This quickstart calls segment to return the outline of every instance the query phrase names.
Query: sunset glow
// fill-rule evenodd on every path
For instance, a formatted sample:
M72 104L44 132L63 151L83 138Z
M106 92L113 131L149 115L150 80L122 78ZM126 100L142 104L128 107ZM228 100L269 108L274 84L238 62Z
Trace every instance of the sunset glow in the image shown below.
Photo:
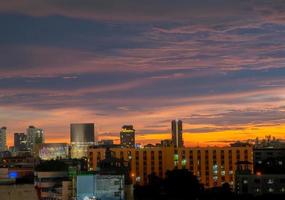
M143 144L154 143L171 137L170 122L174 119L181 119L183 123L184 143L188 146L228 145L231 141L252 139L271 135L285 140L285 13L284 2L250 1L222 0L218 3L180 0L176 1L139 1L135 4L128 0L112 6L112 1L87 1L86 5L76 1L64 6L63 1L48 1L38 0L34 7L28 8L21 0L9 0L0 3L0 20L1 24L0 43L0 126L6 126L8 134L8 145L13 146L13 132L24 132L30 124L44 129L47 142L69 142L69 123L94 122L98 139L113 139L118 143L120 130L123 124L132 124L136 130L136 142ZM146 3L152 3L151 10Z

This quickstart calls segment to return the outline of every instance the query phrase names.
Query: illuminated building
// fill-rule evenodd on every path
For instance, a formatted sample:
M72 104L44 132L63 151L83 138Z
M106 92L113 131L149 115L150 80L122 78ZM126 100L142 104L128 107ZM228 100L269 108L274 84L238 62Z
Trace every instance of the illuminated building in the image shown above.
M7 129L6 127L2 127L1 129L0 127L0 151L4 151L7 150L7 132L6 134Z
M129 148L111 148L116 158L127 160L131 163L131 170L133 182L138 182L139 184L143 184L147 183L148 175L154 172L157 176L164 178L167 170L172 170L176 168L180 169L185 168L193 172L206 187L220 186L224 183L227 182L232 185L234 184L234 176L236 168L235 163L240 160L247 160L252 162L252 146L238 147L229 147L208 147L204 148L200 147L186 148L162 147L144 148L139 149ZM97 169L97 163L101 160L105 158L105 149L103 148L89 147L89 165L90 169Z
M122 128L121 132L120 133L120 144L125 147L130 148L135 148L135 130L132 125L124 125Z
M172 120L171 124L172 136L172 142L175 148L176 147L183 147L183 134L182 121L180 120Z
M35 126L29 126L27 129L27 146L28 150L32 152L33 153L35 153L34 150L37 145L40 144L44 143L44 133L42 129L34 127Z
M78 158L87 157L87 153L88 149L89 146L94 144L95 141L94 136L95 132L94 127L94 123L77 123L75 124L71 124L70 127L71 150L71 157L74 158Z
M69 148L68 144L64 143L45 143L40 145L39 146L39 150L38 155L42 160L61 159L67 159L69 156Z
M27 135L24 133L14 133L14 147L15 151L23 151L27 150Z

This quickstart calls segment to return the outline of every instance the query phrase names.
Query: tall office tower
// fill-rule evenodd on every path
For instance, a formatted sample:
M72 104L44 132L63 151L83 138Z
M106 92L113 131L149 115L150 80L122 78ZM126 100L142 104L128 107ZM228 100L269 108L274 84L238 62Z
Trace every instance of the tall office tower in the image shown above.
M94 123L75 123L70 125L70 129L71 149L71 157L74 158L78 158L87 157L88 149L88 147L94 145L95 143L95 128Z
M24 133L14 133L14 147L16 151L23 151L27 150L27 135Z
M7 150L7 138L6 134L7 135L6 131L7 129L6 127L2 127L1 129L0 127L0 151L4 151Z
M43 129L37 128L33 126L29 126L27 129L27 147L29 151L34 151L34 147L35 148L37 144L41 144L44 143L44 134Z
M122 128L122 129L120 133L120 144L125 147L130 148L135 148L135 128L134 130L133 125L124 125Z
M176 147L183 147L183 138L182 121L180 120L172 120L172 142L175 148Z

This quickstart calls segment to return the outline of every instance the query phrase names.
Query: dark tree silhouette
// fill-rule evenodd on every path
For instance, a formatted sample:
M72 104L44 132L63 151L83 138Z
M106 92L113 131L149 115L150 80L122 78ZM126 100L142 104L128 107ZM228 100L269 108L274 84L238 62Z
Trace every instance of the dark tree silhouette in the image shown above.
M168 171L166 174L166 177L164 181L164 191L167 196L174 199L196 199L199 195L203 188L199 182L196 176L195 176L189 171L185 169L181 169L181 170L176 169L172 171Z

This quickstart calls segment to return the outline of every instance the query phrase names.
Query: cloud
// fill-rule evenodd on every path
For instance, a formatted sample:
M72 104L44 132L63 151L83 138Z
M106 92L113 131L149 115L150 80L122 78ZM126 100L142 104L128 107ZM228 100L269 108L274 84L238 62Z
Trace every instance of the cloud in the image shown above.
M107 137L115 138L122 124L129 123L134 124L140 137L138 141L157 141L161 138L169 137L169 121L174 118L182 118L185 122L186 141L195 141L211 142L214 138L220 141L225 140L225 135L231 140L244 137L245 133L260 134L265 130L281 135L281 128L284 123L284 88L285 42L284 35L285 31L284 2L277 0L270 1L262 0L241 1L231 0L198 1L192 0L159 0L155 1L145 0L140 1L128 0L115 1L111 0L100 1L94 0L47 0L13 0L0 2L0 21L3 26L0 33L0 109L6 114L2 121L10 127L15 125L18 130L32 123L46 128L47 134L58 138L68 133L68 124L72 121L96 121L99 134L110 133ZM279 127L276 131L272 126Z
M270 108L272 109L258 109L232 110L227 112L221 113L204 115L196 114L191 115L187 121L192 124L206 124L220 126L230 126L235 127L233 126L250 125L255 125L267 123L274 124L284 123L285 121L285 112L279 108L274 108L276 109Z
M244 12L249 13L250 10L248 2L237 2L233 0L229 0L207 1L206 4L200 1L192 0L193 1L183 0L179 0L174 3L172 0L159 0L155 1L147 0L140 1L126 0L117 1L109 0L102 1L98 0L69 0L68 2L64 0L50 0L46 1L40 0L26 0L22 1L16 0L12 0L8 2L1 2L1 8L2 12L16 12L36 16L61 15L78 18L113 20L168 20L195 19L203 17L206 12L211 17L217 17L227 14L233 15L237 13ZM223 13L220 13L221 9L223 9Z

